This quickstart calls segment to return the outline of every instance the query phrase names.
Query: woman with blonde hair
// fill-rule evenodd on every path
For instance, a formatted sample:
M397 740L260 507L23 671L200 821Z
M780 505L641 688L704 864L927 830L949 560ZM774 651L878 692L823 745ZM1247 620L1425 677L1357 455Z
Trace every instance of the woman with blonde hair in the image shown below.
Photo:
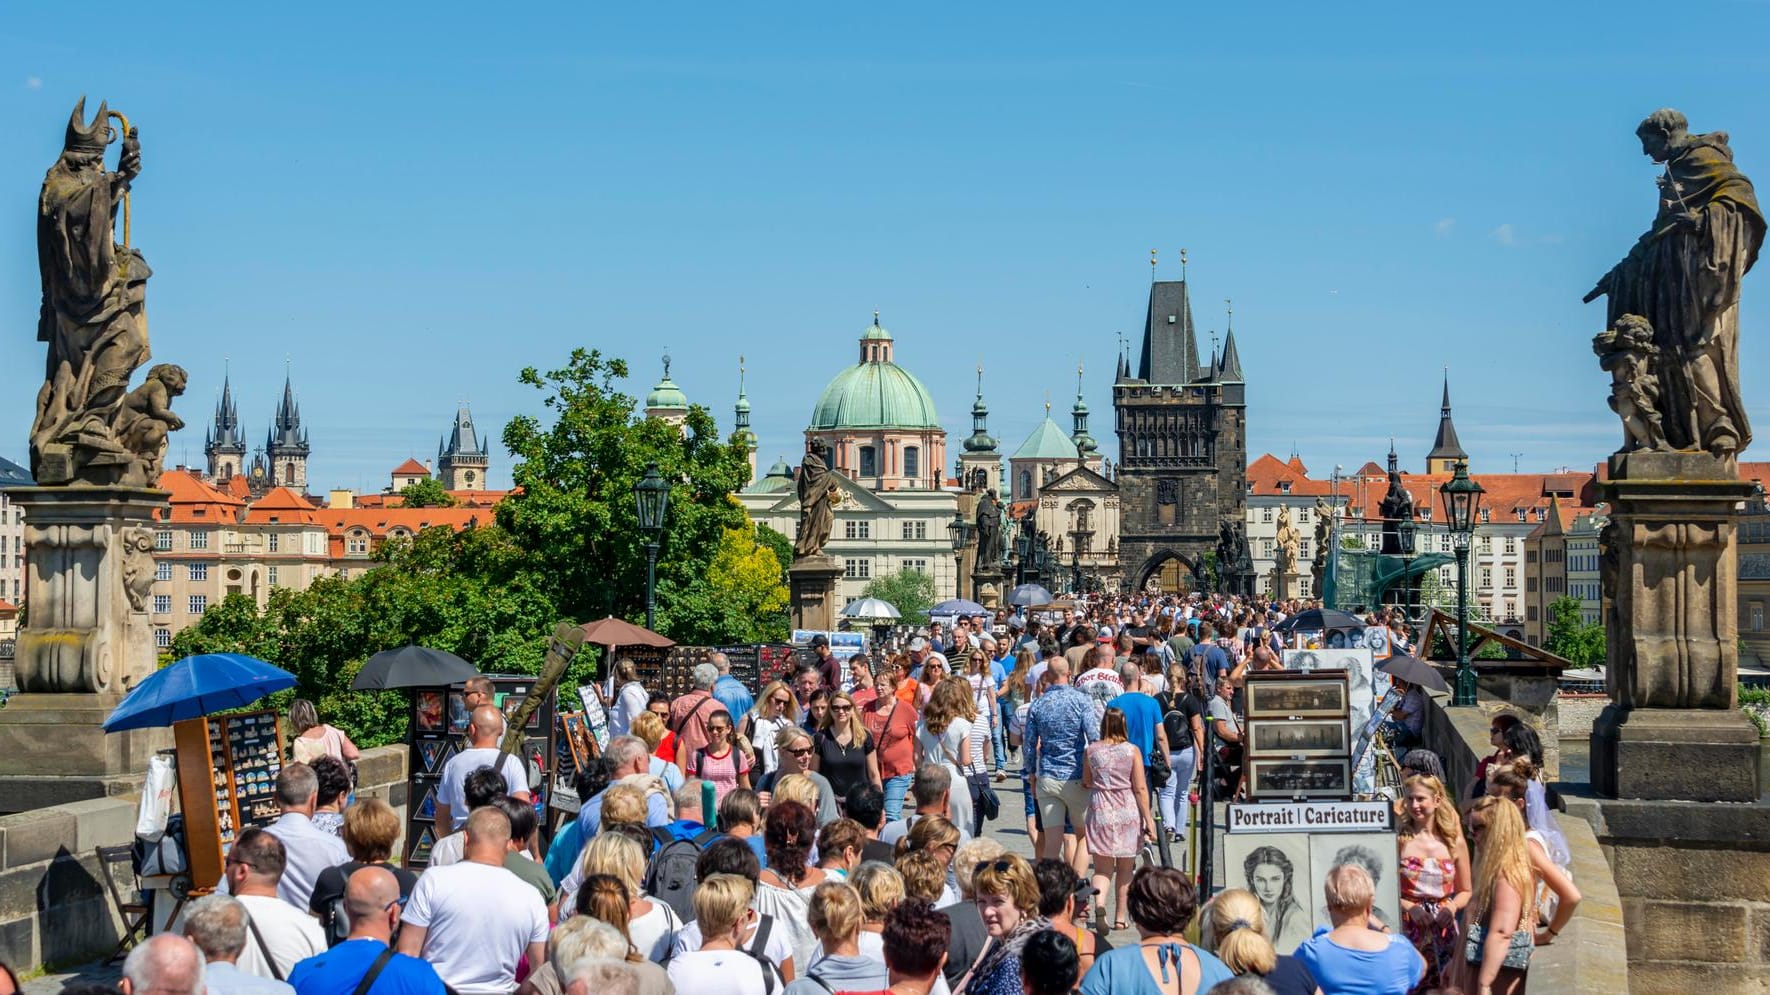
M1454 807L1442 782L1429 775L1414 775L1403 782L1399 828L1399 893L1403 932L1422 954L1427 968L1419 990L1439 987L1445 981L1445 973L1454 965L1457 949L1459 916L1472 897L1471 860Z
M923 763L941 764L947 768L953 785L967 784L967 790L952 790L949 794L949 819L957 826L971 825L975 789L964 772L972 765L972 743L971 732L975 711L969 688L963 680L942 680L934 689L922 713L916 741L918 766ZM932 668L934 661L930 660L925 669Z
M782 730L800 725L800 714L797 700L787 682L776 680L767 685L751 710L742 721L742 737L752 744L758 769L753 772L752 780L759 783L761 778L779 768L777 740Z
M960 831L950 820L937 816L926 816L913 824L908 834L898 842L895 853L897 857L914 852L924 852L935 858L942 870L942 889L940 897L935 903L938 907L948 905L960 899L950 884L950 871L962 837Z
M1530 761L1522 759L1490 773L1488 796L1509 800L1517 808L1526 825L1525 838L1534 881L1533 896L1537 921L1534 946L1549 946L1570 921L1582 897L1563 861L1571 860L1563 837L1545 806L1536 812L1542 822L1531 818L1532 811L1527 806L1527 798L1535 798L1538 805L1540 782L1535 780L1535 767Z
M969 973L955 989L969 995L1019 995L1022 991L1021 954L1031 936L1050 927L1050 921L1039 915L1040 891L1032 866L1022 857L1010 854L979 867L974 877L975 903L989 937L986 947Z
M893 866L877 861L870 861L860 864L850 882L861 902L862 920L858 942L860 954L884 966L882 935L885 916L904 899L906 891L903 877Z
M1259 977L1278 995L1320 995L1316 981L1303 964L1291 956L1278 954L1265 934L1264 911L1260 901L1251 891L1231 887L1217 895L1207 907L1202 939L1206 947L1237 976L1252 975Z
M680 767L658 755L658 748L666 732L665 720L654 712L643 711L634 718L630 733L645 743L648 751L648 772L662 780L668 790L673 791L681 786L684 776Z
M865 956L860 949L860 937L864 916L863 904L856 890L844 882L828 881L815 888L809 903L808 922L819 943L805 977L788 985L783 995L823 995L840 991L873 992L889 987L890 979L882 960Z
M581 864L585 881L598 874L608 875L618 880L626 889L629 899L627 932L635 948L651 962L665 961L675 935L683 923L666 903L648 898L643 887L647 855L640 843L622 833L608 831L606 810L603 828L585 848Z
M865 785L883 789L875 743L864 723L858 707L849 692L837 691L830 696L829 706L821 726L814 735L815 752L811 758L811 770L821 773L831 784L838 808L843 806L849 793Z
M1483 994L1524 992L1532 945L1535 908L1531 899L1534 883L1523 819L1511 800L1490 795L1477 799L1468 813L1469 835L1478 852L1474 872L1474 894L1461 958L1466 990L1477 990Z
M745 951L744 944L755 889L749 880L737 874L711 874L700 881L692 897L697 921L703 935L699 949L677 953L668 963L668 977L678 992L716 992L722 995L772 995L779 990L780 980L772 962Z
M812 787L809 800L798 795L791 796L810 806L816 814L818 825L826 824L839 817L833 788L825 777L811 768L816 748L811 734L798 725L781 730L776 739L780 766L758 781L753 782L765 811L781 798L781 786L807 780Z

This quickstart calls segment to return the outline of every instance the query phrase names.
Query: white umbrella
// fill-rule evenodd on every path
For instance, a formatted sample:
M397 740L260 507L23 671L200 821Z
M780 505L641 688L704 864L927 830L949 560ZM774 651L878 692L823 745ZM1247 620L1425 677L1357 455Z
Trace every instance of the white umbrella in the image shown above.
M880 599L868 597L852 601L841 610L840 615L847 618L883 620L884 619L901 619L901 613L893 605Z

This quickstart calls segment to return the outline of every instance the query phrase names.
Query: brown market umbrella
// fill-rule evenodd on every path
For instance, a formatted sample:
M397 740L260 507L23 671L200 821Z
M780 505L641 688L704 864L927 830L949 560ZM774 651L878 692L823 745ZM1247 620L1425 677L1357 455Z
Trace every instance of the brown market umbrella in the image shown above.
M676 645L673 640L643 627L609 615L603 619L583 624L584 642L607 647L636 646L645 646L666 648Z

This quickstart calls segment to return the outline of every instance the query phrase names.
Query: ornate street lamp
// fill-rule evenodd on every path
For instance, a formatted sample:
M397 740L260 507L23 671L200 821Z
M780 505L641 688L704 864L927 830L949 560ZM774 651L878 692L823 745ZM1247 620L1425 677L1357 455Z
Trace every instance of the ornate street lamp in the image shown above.
M1448 528L1452 539L1458 568L1458 640L1457 681L1452 705L1471 706L1476 705L1477 691L1476 675L1468 655L1468 603L1467 580L1470 545L1484 489L1468 475L1465 459L1455 464L1453 478L1441 488Z
M963 555L965 550L972 545L976 527L974 523L966 520L956 508L954 516L947 526L955 559L955 597L963 597L965 592L961 583Z
M1404 559L1403 594L1403 612L1410 625L1412 624L1414 578L1411 573L1411 563L1416 551L1416 524L1411 513L1398 523L1398 541L1401 553Z
M670 485L662 478L657 463L649 463L644 475L634 486L639 528L647 535L646 627L654 629L655 601L655 570L661 535L668 506Z

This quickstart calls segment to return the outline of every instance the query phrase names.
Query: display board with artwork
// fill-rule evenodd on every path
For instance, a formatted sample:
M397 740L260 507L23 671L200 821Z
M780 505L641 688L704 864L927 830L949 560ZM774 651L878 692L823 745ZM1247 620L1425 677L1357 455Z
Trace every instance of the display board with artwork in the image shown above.
M1399 930L1398 849L1388 805L1371 809L1363 803L1327 803L1288 806L1295 818L1265 820L1257 817L1263 812L1280 806L1231 805L1230 821L1239 828L1223 837L1225 885L1250 890L1262 904L1265 934L1280 954L1290 954L1317 929L1333 927L1325 902L1325 882L1333 866L1352 864L1363 868L1375 884L1374 916L1393 930ZM1277 827L1269 832L1263 825L1269 823ZM1298 832L1298 825L1312 827Z
M1349 675L1339 671L1326 670L1302 672L1277 671L1249 673L1245 686L1245 785L1249 799L1349 798L1352 792Z

